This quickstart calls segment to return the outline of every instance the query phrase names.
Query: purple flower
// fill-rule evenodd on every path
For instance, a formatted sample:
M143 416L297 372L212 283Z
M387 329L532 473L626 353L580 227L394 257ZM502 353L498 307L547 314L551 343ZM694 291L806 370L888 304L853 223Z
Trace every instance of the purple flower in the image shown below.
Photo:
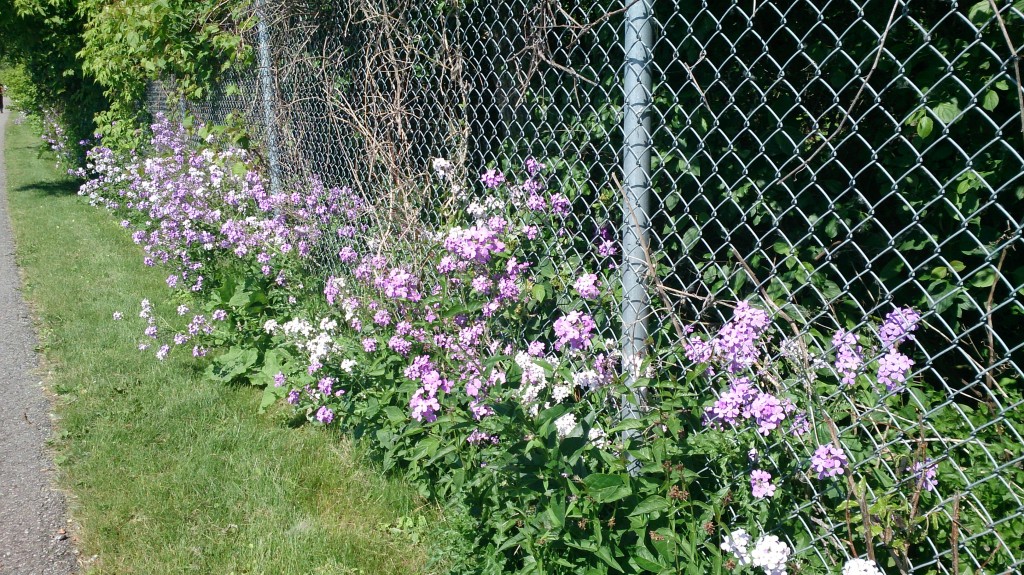
M371 353L377 351L377 340L373 338L364 338L362 341L363 350L367 353Z
M772 476L768 472L761 470L754 470L751 474L751 484L752 494L755 498L760 499L773 496L776 490L776 485L771 483Z
M436 420L438 411L440 411L440 405L437 399L433 394L429 394L424 388L420 388L410 400L411 417L417 421L426 422L432 422Z
M391 270L388 276L379 280L379 286L387 297L394 299L403 299L415 302L421 300L422 296L416 288L419 282L418 278L405 270L398 268Z
M540 212L545 211L547 207L547 203L543 196L536 193L532 193L527 197L526 206L529 210Z
M227 312L222 309L217 309L212 312L212 319L216 321L223 321L227 319ZM202 317L201 315L196 317Z
M818 447L814 453L811 460L811 469L818 474L818 479L824 479L843 474L848 463L848 459L842 449L832 444L826 444Z
M407 356L411 350L412 343L398 335L396 335L391 337L388 343L388 347L398 353L404 356Z
M485 226L475 225L467 229L457 228L452 229L444 241L444 247L451 253L460 257L466 261L478 263L487 263L491 258L491 253L499 253L505 251L505 245L498 237L498 233Z
M391 324L392 320L390 314L385 310L378 310L375 314L373 318L373 322L378 325L383 326L387 326Z
M911 341L915 339L911 333L917 329L917 325L921 318L920 314L910 307L905 307L894 310L887 315L879 331L879 338L884 348L889 348L895 346L904 341Z
M618 251L616 244L611 240L604 240L598 247L598 254L603 257L608 257L616 255Z
M571 213L571 202L563 194L553 194L550 199L551 210L554 215L565 216Z
M274 375L273 379L275 387L281 387L285 384L286 380L286 376L283 372L279 372Z
M287 398L287 402L292 405L298 405L300 397L300 392L294 389L289 392Z
M933 460L926 458L922 461L917 461L910 467L906 469L913 477L915 486L920 485L921 488L927 491L935 491L937 487L937 467Z
M731 373L736 373L754 364L760 356L760 350L757 345L757 340L769 325L769 317L764 311L750 306L748 302L744 301L738 304L730 321L723 326L715 340L716 351L721 355L723 361L728 362L726 369Z
M806 412L801 411L794 416L790 428L790 433L795 436L799 437L804 435L810 431L811 422Z
M695 363L709 363L714 353L714 344L697 337L692 337L688 339L684 345L684 350L686 357Z
M338 296L341 294L344 281L331 275L325 283L324 293L326 301L330 304L333 305Z
M471 285L473 291L483 294L487 293L493 283L491 279L483 275L481 275L476 277L472 280Z
M170 350L170 346L165 344L160 347L156 353L156 358L162 362L167 357Z
M554 326L554 332L557 339L553 346L558 350L567 345L573 349L583 349L590 346L590 337L597 325L590 316L577 311L573 311L555 321Z
M317 387L321 394L325 396L330 396L333 392L333 386L335 382L335 379L330 377L324 377L319 380Z
M901 353L894 348L890 348L886 355L879 359L878 365L877 378L878 383L884 384L888 392L894 392L902 390L905 386L907 373L915 363L909 357Z
M840 329L833 335L832 342L836 349L835 369L842 375L841 381L843 385L852 385L855 380L857 372L863 364L862 348L858 345L856 336L846 330Z
M592 299L597 298L600 294L598 278L596 274L583 274L574 282L574 288L580 296L586 299Z
M744 418L753 417L758 426L758 432L765 437L773 430L779 427L784 420L788 411L793 409L791 403L782 401L771 394L762 392L757 395L748 405L744 412Z
M357 259L357 254L354 249L348 246L344 246L339 252L339 258L341 262L346 263L354 263Z
M712 406L706 409L704 417L705 425L713 427L722 428L726 425L735 426L740 422L741 417L750 417L750 412L747 407L753 399L757 397L760 393L753 385L748 378L742 377L733 380L729 387L715 402Z
M528 175L533 176L538 173L547 166L543 163L542 163L535 158L531 156L526 158L525 163L525 168Z
M486 188L495 188L504 182L505 182L505 177L500 170L494 169L487 169L480 179Z
M315 416L316 420L321 423L325 424L330 424L334 419L334 412L325 406L321 406L317 412Z
M478 445L486 443L496 444L499 442L497 436L491 435L483 432L476 428L467 439L467 442L474 445Z

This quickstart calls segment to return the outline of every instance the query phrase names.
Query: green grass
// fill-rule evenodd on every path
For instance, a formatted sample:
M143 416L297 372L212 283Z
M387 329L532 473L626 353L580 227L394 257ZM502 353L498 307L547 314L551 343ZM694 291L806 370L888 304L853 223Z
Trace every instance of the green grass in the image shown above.
M255 389L224 386L204 381L193 359L179 356L162 363L137 350L139 300L150 297L164 317L173 315L172 304L159 302L167 293L161 271L143 267L139 250L109 215L75 195L75 185L58 175L51 155L40 151L39 138L28 125L7 125L8 191L18 247L16 256L26 275L26 294L37 315L50 386L58 395L55 446L63 487L69 492L78 545L84 557L96 556L86 573L319 574L363 573L376 574L424 573L427 556L423 547L390 526L403 516L434 518L409 488L380 476L353 445L337 434L309 427L290 429L278 418L256 414L260 394ZM111 321L113 311L124 311L125 322Z

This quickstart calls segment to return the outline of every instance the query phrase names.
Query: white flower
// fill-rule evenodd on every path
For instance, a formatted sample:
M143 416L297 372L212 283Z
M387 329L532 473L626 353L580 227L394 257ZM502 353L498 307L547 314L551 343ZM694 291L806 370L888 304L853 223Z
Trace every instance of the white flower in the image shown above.
M334 330L337 326L337 322L333 319L326 317L321 320L319 326L322 331L329 332Z
M856 558L847 562L843 568L842 575L885 575L874 562L869 560Z
M562 385L557 385L552 388L552 392L551 396L555 403L560 403L571 395L571 390L568 386Z
M577 421L573 413L566 413L555 421L554 423L557 430L558 436L563 438L573 431L577 425Z
M592 390L600 387L602 382L599 374L594 370L586 370L584 371L575 373L573 376L574 383L578 386L583 388Z
M756 566L762 567L765 571L766 575L786 575L786 564L792 551L787 544L783 542L775 535L765 535L758 539L751 554L752 563Z
M341 361L340 368L344 371L348 373L352 373L352 371L357 362L351 359L346 359Z
M475 201L470 203L466 210L468 214L472 216L477 219L484 218L487 214L487 207L484 205Z
M721 545L722 550L728 553L731 553L737 557L738 565L743 566L751 563L751 557L749 549L751 541L750 535L743 529L739 529L726 536Z
M592 427L588 433L588 440L596 447L600 449L606 448L608 444L606 432L600 428L596 427Z
M546 383L546 376L543 368L533 362L533 359L527 353L521 352L516 355L515 360L516 364L521 368L523 372L522 379L523 383L529 385L535 385L543 387Z
M450 177L454 170L454 165L449 160L442 158L434 158L432 161L432 166L434 170L441 179L446 179Z
M275 319L270 319L264 323L263 327L264 331L268 333L272 333L276 330L279 325Z

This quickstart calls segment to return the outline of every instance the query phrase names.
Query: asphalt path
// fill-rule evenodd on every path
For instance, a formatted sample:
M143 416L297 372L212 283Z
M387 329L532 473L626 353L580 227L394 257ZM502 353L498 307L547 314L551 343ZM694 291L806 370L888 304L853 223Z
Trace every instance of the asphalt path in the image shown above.
M68 530L65 498L55 486L53 457L45 444L51 433L52 405L46 394L36 352L36 341L29 309L22 296L20 276L15 263L13 235L7 205L4 148L4 134L11 111L8 107L0 116L0 575L62 575L75 572L77 563Z

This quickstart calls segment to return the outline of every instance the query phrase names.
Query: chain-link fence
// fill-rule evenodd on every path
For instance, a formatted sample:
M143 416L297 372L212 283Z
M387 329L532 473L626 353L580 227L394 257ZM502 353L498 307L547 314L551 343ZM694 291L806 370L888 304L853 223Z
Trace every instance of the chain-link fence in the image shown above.
M267 2L256 9L259 25L251 36L259 66L204 102L172 104L163 85L153 85L148 105L153 112L186 106L204 121L222 121L233 111L249 126L276 181L317 176L330 185L347 185L400 206L416 195L434 157L450 158L465 176L490 164L511 169L529 155L548 160L562 189L573 189L576 250L613 231L622 242L623 312L623 353L642 356L650 341L681 341L674 322L713 326L728 319L719 303L751 299L793 327L787 352L812 359L834 351L808 345L839 328L863 328L898 306L920 309L924 327L913 342L914 374L940 401L911 394L899 410L884 401L867 409L849 398L852 413L837 431L864 438L858 467L886 475L888 487L864 495L873 503L895 499L916 509L920 490L906 490L906 455L924 452L944 470L932 513L951 529L934 529L897 566L902 572L1016 572L1024 560L1024 446L1021 411L1024 374L1024 240L1024 126L1019 68L1024 47L1024 3L1005 1L822 0L693 2L638 0L439 2L346 0ZM811 537L804 550L826 539L842 550L842 524L820 525L801 519ZM891 519L897 528L875 534L880 541L896 547L902 518L874 517L879 526ZM796 519L812 515L803 507L792 511ZM441 210L447 197L430 198Z

